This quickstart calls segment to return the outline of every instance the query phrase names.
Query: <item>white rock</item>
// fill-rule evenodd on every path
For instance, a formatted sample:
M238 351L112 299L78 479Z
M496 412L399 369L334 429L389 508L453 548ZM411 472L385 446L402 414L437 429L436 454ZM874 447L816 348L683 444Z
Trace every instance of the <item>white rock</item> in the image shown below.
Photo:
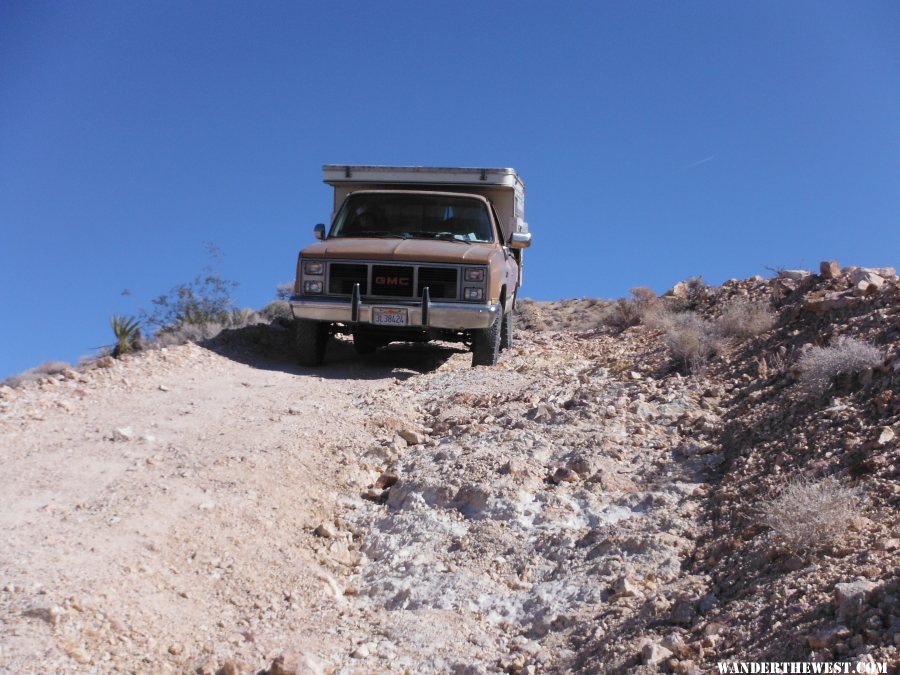
M352 652L351 657L357 659L363 659L367 658L370 654L370 649L368 644L363 644L358 647Z
M131 427L122 427L114 429L112 436L112 439L117 442L129 441L135 436Z
M876 442L879 447L882 447L892 442L895 438L895 434L893 430L889 427L886 426L881 428L878 438Z
M864 579L859 579L855 581L846 583L840 583L835 585L835 601L838 607L838 615L843 617L856 615L860 612L871 596L872 592L878 587L878 584Z
M399 435L410 445L417 445L422 444L426 441L425 435L420 432L406 429L399 431Z
M649 643L643 646L641 653L642 659L644 665L657 665L669 658L673 653L668 649L657 643Z
M802 280L811 275L810 271L799 269L795 269L793 270L783 270L779 272L779 278L784 278L793 280L798 281Z
M338 534L337 530L332 523L324 522L315 528L314 533L318 536L325 538L337 538Z
M885 282L884 278L877 274L865 268L859 268L850 273L850 280L852 284L866 283L868 285L874 285L879 289Z

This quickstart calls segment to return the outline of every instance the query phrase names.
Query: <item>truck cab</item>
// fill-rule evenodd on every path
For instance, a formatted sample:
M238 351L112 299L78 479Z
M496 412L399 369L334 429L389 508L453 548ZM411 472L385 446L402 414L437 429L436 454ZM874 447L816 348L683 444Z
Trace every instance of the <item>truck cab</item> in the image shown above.
M303 249L298 257L294 291L290 301L294 318L296 352L301 365L318 366L324 358L331 335L351 334L358 353L367 354L394 341L438 340L467 343L472 349L472 366L495 365L500 350L512 345L516 298L522 279L523 250L532 242L524 217L524 185L513 169L480 169L325 165L325 182L334 187L334 210L329 226L317 225L314 232L319 241Z

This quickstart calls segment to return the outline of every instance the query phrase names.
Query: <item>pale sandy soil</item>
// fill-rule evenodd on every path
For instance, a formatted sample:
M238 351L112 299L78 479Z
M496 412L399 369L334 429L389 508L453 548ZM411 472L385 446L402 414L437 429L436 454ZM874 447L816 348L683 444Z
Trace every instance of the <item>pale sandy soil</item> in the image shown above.
M0 672L187 671L208 660L236 659L257 666L288 648L322 655L353 650L353 639L341 637L361 616L346 605L340 576L343 564L352 562L354 544L348 531L333 540L313 535L313 528L332 519L341 500L358 500L360 472L351 458L373 438L371 414L352 403L361 394L391 387L411 372L396 364L370 367L356 363L347 350L319 374L281 363L247 365L192 345L149 353L68 379L9 394L0 414L0 540Z

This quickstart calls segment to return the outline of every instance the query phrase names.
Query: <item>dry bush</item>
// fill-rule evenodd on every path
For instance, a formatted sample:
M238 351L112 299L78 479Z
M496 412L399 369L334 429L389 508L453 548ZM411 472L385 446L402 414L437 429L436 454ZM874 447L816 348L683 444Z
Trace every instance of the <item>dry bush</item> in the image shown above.
M153 347L164 347L181 345L191 341L197 343L214 338L226 328L222 323L212 321L203 323L186 323L158 331L152 343Z
M760 508L762 522L771 528L774 536L791 550L799 550L833 545L840 542L853 522L861 516L864 506L864 501L859 491L845 487L832 476L819 481L796 480L788 484L777 497Z
M640 310L637 304L631 300L621 298L612 303L601 316L601 324L611 327L618 330L624 330L629 327L640 324L641 316Z
M881 351L875 347L854 338L841 336L829 347L813 347L802 354L798 362L801 386L809 395L820 394L829 387L834 377L840 374L850 374L881 365L883 358Z
M702 276L698 275L690 278L686 280L688 291L688 305L690 309L696 308L702 300L712 295L715 290L705 282Z
M649 303L641 309L641 320L644 325L651 329L665 332L672 328L677 316L671 302L664 298L658 298L654 301Z
M261 312L261 315L270 322L278 319L291 320L293 317L291 307L288 302L282 300L278 300L268 304Z
M650 289L646 287L637 287L630 289L632 299L619 299L612 303L605 306L605 310L601 318L601 324L620 330L642 323L644 314L657 300L656 294Z
M226 327L235 329L242 328L255 323L259 322L259 316L256 311L250 308L234 309L227 316L224 322Z
M56 375L71 367L69 363L61 361L48 361L24 372L11 376L3 380L0 384L14 388L22 386L30 382L36 381L42 377Z
M62 361L48 361L28 371L37 375L57 375L70 367L69 363Z
M657 299L656 293L650 288L640 286L642 287L635 287L630 289L634 303L642 308L649 305Z
M685 370L692 373L697 373L702 371L709 357L721 350L721 340L714 325L692 312L671 315L671 322L666 331L664 339L674 358L681 363Z
M749 337L761 334L769 330L774 326L776 318L768 304L746 300L737 300L727 307L717 322L718 329L721 334L728 337Z
M276 296L277 300L282 301L288 301L293 294L294 288L294 282L290 282L288 283L283 283L276 285Z

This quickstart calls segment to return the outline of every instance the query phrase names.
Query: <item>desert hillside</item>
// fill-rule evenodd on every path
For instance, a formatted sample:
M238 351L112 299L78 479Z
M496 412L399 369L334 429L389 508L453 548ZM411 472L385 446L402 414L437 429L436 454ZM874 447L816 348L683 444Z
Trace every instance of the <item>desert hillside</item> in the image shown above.
M309 370L292 365L286 321L263 322L205 341L142 351L0 389L0 672L345 673L392 672L712 672L720 661L840 661L900 664L900 285L895 270L824 265L814 273L796 270L708 287L697 278L678 284L665 298L637 288L631 300L522 301L515 344L494 368L469 368L470 355L451 345L394 345L359 358L346 340L332 343L324 367Z

